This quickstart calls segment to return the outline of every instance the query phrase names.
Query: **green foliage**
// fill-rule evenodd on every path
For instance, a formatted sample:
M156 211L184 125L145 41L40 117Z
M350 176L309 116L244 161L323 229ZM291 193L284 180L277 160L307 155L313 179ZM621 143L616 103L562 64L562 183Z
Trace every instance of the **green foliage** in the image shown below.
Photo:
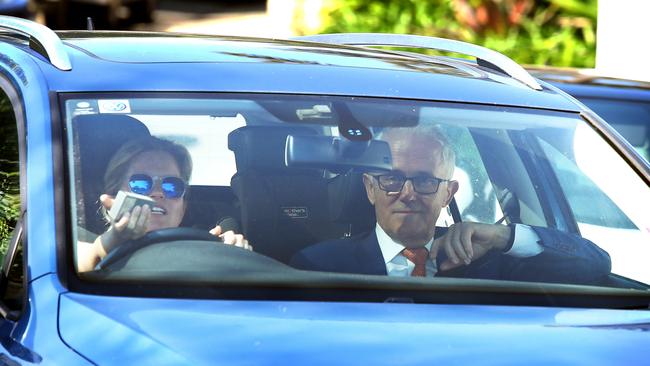
M455 39L485 46L505 54L522 64L585 67L593 67L595 63L595 32L597 9L597 0L425 0L418 1L406 0L328 0L323 10L321 33L357 32L406 33Z
M8 99L4 94L0 93L0 204L0 256L4 256L11 233L16 223L20 211L19 168L17 130L16 122L11 104Z

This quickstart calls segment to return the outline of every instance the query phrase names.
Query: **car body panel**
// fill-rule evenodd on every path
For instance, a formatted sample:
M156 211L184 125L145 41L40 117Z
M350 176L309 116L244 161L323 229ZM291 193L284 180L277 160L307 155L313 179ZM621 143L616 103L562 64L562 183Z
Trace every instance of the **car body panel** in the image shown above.
M73 67L71 71L57 70L44 60L41 67L47 78L50 90L59 92L102 91L189 91L294 93L297 89L304 94L346 95L405 98L518 106L559 110L576 111L576 106L563 97L548 91L536 91L520 84L516 89L486 77L461 77L440 73L409 70L404 71L396 70L393 65L387 64L381 68L369 68L358 66L350 66L350 62L340 65L303 64L292 60L283 61L288 48L292 53L312 58L311 52L322 52L323 46L306 47L301 45L291 49L292 42L278 52L278 56L271 62L232 62L231 58L208 62L192 62L191 68L182 62L172 62L174 57L167 55L168 63L154 54L147 62L131 63L101 60L75 47L67 46ZM172 54L175 49L174 43L182 43L184 38L170 37L166 47ZM201 51L211 56L195 56L204 59L215 59L210 48ZM253 49L247 57L256 60L261 57ZM491 85L489 94L482 90L486 84ZM100 74L93 71L100 68L105 71ZM335 53L338 49L334 46L328 46ZM303 74L310 74L308 81L304 79ZM152 41L153 46L159 45L159 41ZM174 78L166 77L171 73L175 74ZM370 78L374 83L366 83ZM220 42L214 42L216 48Z
M337 303L317 302L247 301L161 299L114 298L109 306L102 297L69 293L61 295L60 332L65 342L93 361L104 364L144 363L167 364L230 364L234 365L300 363L309 360L309 364L371 364L376 365L448 363L457 364L513 364L525 359L527 364L633 364L639 361L636 350L646 346L650 311L596 310L495 306ZM93 319L80 328L79 317ZM103 347L97 347L97 340L102 340Z
M21 316L21 318L12 329L7 339L3 339L2 346L10 349L5 353L12 356L13 360L25 364L45 364L78 365L91 364L84 357L80 356L78 352L65 343L59 336L59 314L57 310L59 306L59 295L65 291L55 275L49 274L38 278L30 282L29 301ZM12 342L16 342L10 347L6 346ZM7 366L13 364L8 362Z

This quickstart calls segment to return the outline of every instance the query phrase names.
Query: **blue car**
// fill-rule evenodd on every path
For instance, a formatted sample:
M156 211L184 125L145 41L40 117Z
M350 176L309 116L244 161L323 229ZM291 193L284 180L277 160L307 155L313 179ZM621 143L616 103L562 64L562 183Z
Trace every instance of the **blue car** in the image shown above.
M650 82L624 79L610 77L579 69L543 68L528 68L533 75L556 86L576 98L598 114L616 129L646 160L650 160Z
M594 365L644 364L650 337L650 268L650 166L615 130L589 109L549 84L542 83L504 55L475 45L445 39L392 34L340 34L305 36L287 40L179 34L52 30L27 20L0 16L0 236L4 258L0 278L0 359L3 364L118 365L279 365L583 364ZM468 60L413 53L416 47L465 54Z

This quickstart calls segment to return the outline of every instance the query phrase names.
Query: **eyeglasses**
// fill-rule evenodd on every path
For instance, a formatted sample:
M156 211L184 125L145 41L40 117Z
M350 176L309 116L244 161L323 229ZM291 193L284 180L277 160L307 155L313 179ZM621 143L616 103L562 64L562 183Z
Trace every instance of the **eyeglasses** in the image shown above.
M380 189L389 193L396 194L401 192L407 180L411 180L414 191L420 194L431 194L436 193L441 182L447 182L451 180L428 176L419 176L407 177L402 174L390 173L392 174L376 175L371 175L378 180Z
M172 176L166 177L154 177L144 174L134 174L129 179L128 185L131 191L138 194L148 195L152 192L154 185L154 181L160 181L162 191L165 198L174 199L182 197L185 191L185 183L182 178Z

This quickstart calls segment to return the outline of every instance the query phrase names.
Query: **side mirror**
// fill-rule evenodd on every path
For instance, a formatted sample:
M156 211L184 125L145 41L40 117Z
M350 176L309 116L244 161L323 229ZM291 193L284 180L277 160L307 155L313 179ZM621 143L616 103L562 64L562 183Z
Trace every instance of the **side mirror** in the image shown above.
M336 137L311 135L288 135L286 141L285 160L287 167L306 168L323 168L335 172L342 172L352 169L366 171L392 171L392 159L388 142L376 140L364 141L352 141Z

